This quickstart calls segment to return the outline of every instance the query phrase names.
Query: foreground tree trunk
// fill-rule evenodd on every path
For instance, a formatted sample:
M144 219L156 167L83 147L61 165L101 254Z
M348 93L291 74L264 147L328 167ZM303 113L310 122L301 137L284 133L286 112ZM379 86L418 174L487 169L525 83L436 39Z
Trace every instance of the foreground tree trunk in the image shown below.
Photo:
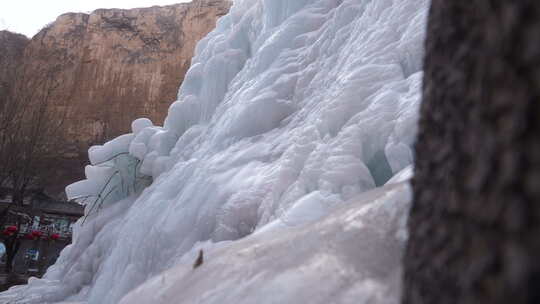
M429 21L426 48L424 93L418 141L416 148L416 174L413 181L414 201L409 222L410 238L405 259L405 281L403 302L408 304L505 303L540 303L540 0L506 1L459 1L433 0Z

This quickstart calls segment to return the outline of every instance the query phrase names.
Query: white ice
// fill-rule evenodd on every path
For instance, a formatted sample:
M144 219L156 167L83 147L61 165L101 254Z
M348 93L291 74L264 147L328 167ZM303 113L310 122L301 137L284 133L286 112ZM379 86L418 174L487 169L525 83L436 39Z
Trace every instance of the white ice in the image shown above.
M162 128L145 119L134 121L131 133L89 150L92 165L86 168L87 179L67 187L68 196L87 204L86 215L76 226L74 243L66 249L42 279L32 279L27 286L15 287L0 295L0 302L23 303L307 303L397 303L400 289L400 259L407 234L404 228L410 193L405 180L410 176L422 76L423 40L429 0L236 0L229 14L220 19L216 29L198 44L193 63ZM191 269L199 248L208 254L201 268Z

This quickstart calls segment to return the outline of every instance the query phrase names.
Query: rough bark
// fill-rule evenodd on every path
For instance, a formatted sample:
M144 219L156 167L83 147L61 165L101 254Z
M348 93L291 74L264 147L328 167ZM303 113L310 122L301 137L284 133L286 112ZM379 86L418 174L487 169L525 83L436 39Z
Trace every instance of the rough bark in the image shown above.
M416 173L413 181L414 201L409 222L410 238L405 259L405 282L403 303L425 304L486 303L540 303L540 145L540 2L532 0L514 1L457 1L433 0L429 19L426 46L424 94L416 153Z

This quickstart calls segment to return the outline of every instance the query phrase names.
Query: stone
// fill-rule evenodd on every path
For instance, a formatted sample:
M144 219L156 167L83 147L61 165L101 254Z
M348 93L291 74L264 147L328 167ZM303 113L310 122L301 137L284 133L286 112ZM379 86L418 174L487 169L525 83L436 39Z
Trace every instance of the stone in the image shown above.
M0 106L5 103L5 98L11 93L11 89L15 83L15 71L22 63L24 54L24 50L28 44L29 40L26 36L3 30L4 31L0 31Z
M38 99L50 93L49 106L63 119L64 144L58 148L58 159L50 164L56 171L55 178L48 179L46 187L50 193L61 193L66 185L83 178L84 166L87 162L87 150L90 146L103 143L121 134L130 132L131 123L135 118L146 117L161 125L170 104L176 99L177 91L189 67L197 42L215 27L217 19L228 12L231 2L218 0L196 0L190 3L131 9L99 9L89 14L79 13L63 14L33 37L25 48L20 64L13 63L3 68L12 70L14 65L19 65L17 81L14 85L18 91L31 91L38 87L43 88L35 94ZM48 86L39 86L35 83L43 83L46 77Z

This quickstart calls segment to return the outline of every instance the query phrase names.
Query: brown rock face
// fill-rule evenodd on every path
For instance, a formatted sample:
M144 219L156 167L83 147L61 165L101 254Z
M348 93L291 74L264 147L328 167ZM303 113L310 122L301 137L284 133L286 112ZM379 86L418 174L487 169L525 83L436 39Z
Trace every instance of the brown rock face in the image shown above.
M227 13L232 2L221 0L196 0L191 3L185 3L161 7L140 8L127 10L115 9L99 9L90 14L72 13L61 15L56 21L33 37L25 50L18 90L32 90L32 84L44 77L53 77L54 81L51 99L52 106L60 112L66 112L64 125L66 142L64 147L58 147L62 160L53 166L58 172L56 179L50 181L55 191L62 191L65 185L83 177L83 166L86 162L88 146L99 144L130 130L131 120L140 117L147 117L158 123L163 121L170 103L175 100L178 88L189 66L197 42L213 29L218 18Z
M23 35L12 33L8 31L0 31L0 106L4 103L5 98L7 97L15 83L15 70L21 65L25 48L30 40Z

